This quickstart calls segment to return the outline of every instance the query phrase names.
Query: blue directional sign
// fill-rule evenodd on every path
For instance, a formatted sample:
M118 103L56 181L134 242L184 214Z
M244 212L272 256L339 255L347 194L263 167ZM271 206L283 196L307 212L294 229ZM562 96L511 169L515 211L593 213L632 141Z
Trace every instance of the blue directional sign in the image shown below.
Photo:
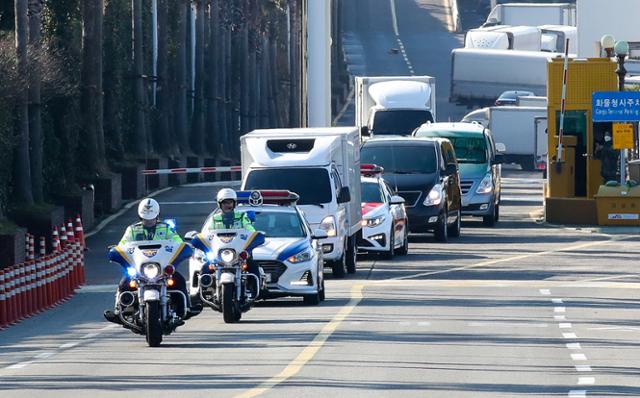
M592 118L593 122L625 122L640 121L640 92L636 91L616 91L612 92L592 92Z

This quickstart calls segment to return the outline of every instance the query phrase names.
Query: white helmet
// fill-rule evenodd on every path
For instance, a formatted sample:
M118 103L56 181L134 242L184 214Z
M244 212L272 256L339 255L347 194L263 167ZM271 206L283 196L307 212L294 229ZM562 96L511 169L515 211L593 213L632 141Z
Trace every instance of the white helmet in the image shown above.
M236 204L237 202L237 196L236 192L232 189L228 188L225 188L220 190L217 194L217 202L219 206L221 202L225 200L233 200Z
M138 207L138 213L139 217L145 220L153 220L158 217L160 212L160 208L159 203L155 200L150 198L146 198L141 200Z

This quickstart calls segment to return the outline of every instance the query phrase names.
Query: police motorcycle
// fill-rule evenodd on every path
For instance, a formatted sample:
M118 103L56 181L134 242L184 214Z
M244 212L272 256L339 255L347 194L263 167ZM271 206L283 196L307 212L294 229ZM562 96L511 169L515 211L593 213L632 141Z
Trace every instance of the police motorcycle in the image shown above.
M181 320L185 317L188 307L188 299L182 291L174 289L176 283L173 277L176 265L192 255L193 250L188 244L180 243L170 240L156 240L130 242L124 245L111 247L108 256L109 260L121 265L129 280L129 290L120 292L117 298L120 319L124 327L129 329L138 334L145 335L149 346L156 347L160 345L164 335L169 335L179 326L185 323Z
M196 250L195 260L203 265L198 275L199 297L202 302L214 310L222 313L225 323L233 323L239 321L243 312L248 311L256 300L260 299L260 292L264 289L265 283L264 273L261 268L259 277L249 272L248 261L251 251L265 242L265 235L261 232L254 232L243 229L226 229L222 230L214 230L201 233L190 232L187 236ZM249 288L251 283L258 287L254 295Z

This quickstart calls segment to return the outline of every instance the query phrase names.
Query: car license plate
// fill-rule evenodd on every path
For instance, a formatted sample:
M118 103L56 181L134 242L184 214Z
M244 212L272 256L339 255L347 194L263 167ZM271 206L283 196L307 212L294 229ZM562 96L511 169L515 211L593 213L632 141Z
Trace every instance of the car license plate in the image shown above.
M270 283L272 280L272 278L270 273L268 273L265 275L265 279L267 283Z

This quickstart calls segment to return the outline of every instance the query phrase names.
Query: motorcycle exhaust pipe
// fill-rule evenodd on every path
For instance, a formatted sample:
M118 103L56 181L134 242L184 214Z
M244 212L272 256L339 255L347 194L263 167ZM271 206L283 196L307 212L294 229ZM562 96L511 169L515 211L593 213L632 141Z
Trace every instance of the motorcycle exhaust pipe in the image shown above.
M121 306L127 307L131 306L135 302L135 298L134 294L128 291L124 291L126 292L122 292L119 296L119 302Z
M205 274L200 276L200 286L203 288L208 288L213 284L213 280L212 276L208 274Z

